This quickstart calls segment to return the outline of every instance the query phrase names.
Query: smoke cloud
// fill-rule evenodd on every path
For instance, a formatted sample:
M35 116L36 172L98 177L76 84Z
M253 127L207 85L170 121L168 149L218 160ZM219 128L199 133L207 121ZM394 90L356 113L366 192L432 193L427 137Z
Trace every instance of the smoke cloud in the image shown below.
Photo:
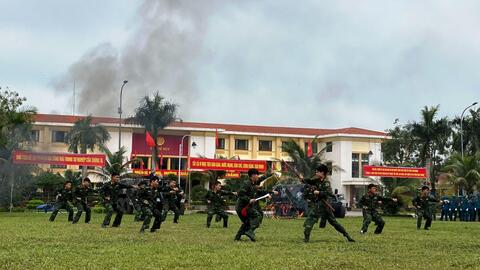
M200 66L195 60L200 54L209 16L219 4L217 0L199 1L177 0L145 0L138 9L137 18L138 23L135 27L124 48L118 50L107 43L101 44L87 52L84 56L71 66L67 72L52 82L56 91L71 91L72 84L75 80L77 92L77 113L111 116L116 115L119 102L119 93L123 80L130 81L124 88L123 101L123 110L126 115L132 114L140 98L147 94L158 91L163 96L172 101L181 105L182 116L188 115L188 104L197 94L195 70Z

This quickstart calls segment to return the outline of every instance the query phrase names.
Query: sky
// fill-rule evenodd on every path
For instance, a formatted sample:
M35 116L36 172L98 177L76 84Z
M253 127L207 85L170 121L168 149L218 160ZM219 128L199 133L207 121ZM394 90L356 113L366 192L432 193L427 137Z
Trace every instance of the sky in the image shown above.
M123 107L124 116L132 115L142 96L158 92L169 101L179 104L179 116L186 121L322 128L358 127L379 130L391 128L396 118L401 122L418 121L422 107L440 104L440 117L456 117L468 105L480 100L480 68L479 1L411 0L400 1L312 0L295 1L281 0L204 0L200 1L178 0L102 0L65 1L61 0L0 0L0 86L17 91L42 113L73 114L73 92L75 84L75 114L117 117L120 88L124 79L130 81L124 86Z

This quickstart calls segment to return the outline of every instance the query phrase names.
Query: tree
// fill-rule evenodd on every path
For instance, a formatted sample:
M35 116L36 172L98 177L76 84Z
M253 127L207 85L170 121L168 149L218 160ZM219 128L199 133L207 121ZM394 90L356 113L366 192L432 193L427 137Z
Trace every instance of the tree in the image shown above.
M428 108L426 105L421 112L422 118L420 122L412 122L412 134L415 140L419 145L419 158L420 166L425 166L429 163L431 163L430 181L433 189L435 189L436 172L438 169L439 165L442 161L441 155L447 154L448 146L450 142L450 136L452 132L448 118L435 119L438 113L439 105Z
M417 162L416 154L418 153L418 146L413 136L412 131L413 127L411 124L407 125L400 125L397 118L394 123L395 127L393 129L387 130L388 135L392 138L382 144L383 158L383 162L389 165L398 166L415 166Z
M5 205L9 201L12 208L14 203L22 200L26 193L30 192L31 186L31 174L35 167L28 165L17 166L12 163L12 151L19 149L26 149L32 144L31 131L31 127L36 113L36 109L31 107L24 107L23 105L26 100L24 97L20 97L18 93L8 89L0 93L0 199L0 204Z
M100 150L106 154L106 163L104 167L100 168L100 170L93 171L94 174L99 175L106 181L110 180L111 175L115 173L123 177L129 176L136 177L138 176L132 174L128 174L128 166L133 163L137 162L141 162L141 159L133 159L127 162L122 162L125 160L124 156L126 152L126 148L122 146L118 151L112 153L108 148L104 146L100 146Z
M43 190L44 195L47 199L47 201L50 201L50 195L54 195L55 191L60 189L65 182L65 178L58 173L54 173L50 171L45 171L47 172L43 172L36 176L34 181L35 185Z
M92 122L93 119L91 115L86 117L75 122L71 130L66 137L66 144L68 144L68 151L76 153L86 154L88 150L93 152L96 146L98 147L102 146L110 139L110 135L106 128L100 125L93 125ZM82 166L82 175L86 177L86 166Z
M93 119L91 115L86 117L75 122L75 123L71 130L66 137L66 142L68 145L68 149L70 152L77 153L86 154L88 150L93 152L96 146L102 146L110 139L110 135L106 128L101 125L93 125L92 122Z
M455 154L448 160L447 164L444 168L444 171L447 172L449 179L456 189L457 191L462 188L464 188L468 195L473 194L476 187L478 190L480 183L480 153L475 154L477 155L463 157L459 154Z
M135 111L134 115L126 120L127 122L143 126L150 134L154 139L155 145L152 150L152 164L157 164L158 154L158 147L156 138L158 137L159 131L163 129L173 122L178 117L176 116L178 105L167 101L157 92L151 97L147 96L143 97L138 108ZM152 171L155 171L155 166L152 166Z
M297 174L301 174L306 177L313 176L317 167L321 164L328 162L322 158L322 154L325 150L324 148L319 152L309 157L306 152L298 143L293 140L286 141L286 143L282 145L282 151L287 153L292 160L291 164L291 168L289 168L289 172L295 176ZM334 166L332 170L339 170L339 167ZM315 143L316 139L312 142Z
M469 110L470 115L463 118L462 125L460 125L461 120L460 117L456 117L452 122L452 127L455 128L455 132L453 135L453 149L458 152L461 152L461 133L463 129L463 145L465 154L469 155L473 155L480 151L480 108L476 110Z

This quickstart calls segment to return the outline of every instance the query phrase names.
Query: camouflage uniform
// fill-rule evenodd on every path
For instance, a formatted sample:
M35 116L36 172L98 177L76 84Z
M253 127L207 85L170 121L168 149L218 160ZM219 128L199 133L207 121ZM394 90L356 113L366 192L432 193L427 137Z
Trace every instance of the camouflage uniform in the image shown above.
M94 193L93 189L89 187L87 188L86 188L82 185L80 185L75 188L74 193L74 201L77 208L77 212L73 220L73 223L77 223L79 220L82 214L82 212L85 212L85 223L89 223L91 218L91 210L88 204L88 197Z
M160 191L149 187L144 187L139 190L137 194L138 201L141 209L141 214L144 218L142 226L140 231L144 233L144 230L149 228L152 216L155 218L152 227L150 231L153 232L160 228L162 217L161 208L162 210L162 201L160 195L159 197Z
M325 220L350 241L354 241L349 235L344 228L344 227L337 222L334 216L334 214L327 201L328 198L334 196L332 192L331 187L329 181L325 180L321 181L317 179L317 180L310 179L310 180L305 181L305 191L304 195L308 203L307 217L304 223L304 241L308 242L310 238L310 234L315 224L320 218ZM313 191L318 191L321 193L319 195L315 195Z
M225 200L224 196L234 195L233 194L233 193L228 191L222 190L220 190L217 192L210 190L209 190L206 195L206 200L211 202L208 205L207 223L207 227L210 227L212 219L214 215L217 215L218 219L216 220L219 221L223 218L223 227L228 227L228 214L224 211L225 205Z
M254 231L261 225L263 218L263 212L260 206L258 201L251 205L249 200L254 199L267 193L264 189L259 189L257 185L252 183L250 179L243 183L238 193L238 198L236 204L236 211L242 223L234 239L239 241L242 235L246 235L253 241L255 241L255 235ZM259 183L268 177L267 176L263 176L256 181ZM246 215L242 215L246 213Z
M68 213L68 221L73 221L73 209L72 205L73 199L73 190L68 190L64 188L63 189L57 192L56 201L53 212L52 213L49 220L54 221L60 209L66 209Z
M168 213L169 211L173 211L174 213L174 218L173 222L177 224L181 213L180 209L178 206L178 199L179 193L183 192L182 191L179 187L175 194L170 192L175 190L168 186L164 188L162 188L163 194L164 199L165 197L165 204L163 210L163 214L162 221L165 221Z
M366 233L368 229L369 224L373 221L377 227L374 233L376 234L380 234L384 227L385 223L381 216L377 210L380 206L380 203L390 201L391 199L375 194L366 193L360 200L359 203L362 208L362 212L364 220L363 221L363 225L361 229L361 233Z
M435 203L439 201L434 197L430 195L424 197L422 196L418 196L414 198L412 202L415 207L417 208L416 212L417 216L417 229L420 229L423 217L426 220L425 224L424 229L428 230L431 226L432 220L432 207L431 205L433 201Z
M101 187L100 194L102 196L103 204L106 210L106 214L103 222L101 227L105 227L110 224L111 218L114 212L116 212L116 214L112 227L116 227L120 226L124 212L125 211L122 205L119 205L118 200L118 196L122 189L127 189L132 188L132 186L119 183L118 182L114 184L112 182L108 182Z

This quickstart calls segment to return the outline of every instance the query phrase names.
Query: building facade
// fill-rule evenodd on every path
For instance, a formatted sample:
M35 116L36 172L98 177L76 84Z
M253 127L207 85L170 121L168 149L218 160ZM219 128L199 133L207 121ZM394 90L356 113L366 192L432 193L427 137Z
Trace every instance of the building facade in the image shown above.
M312 152L317 153L324 148L323 158L328 161L330 166L338 169L333 171L330 177L332 188L343 194L351 206L363 193L367 184L377 181L376 179L363 177L362 167L369 164L382 162L381 143L387 139L387 133L357 128L329 129L297 128L187 122L175 122L160 133L157 139L159 158L158 164L152 164L151 157L151 151L146 144L144 127L123 123L120 131L118 119L103 117L93 117L93 123L102 125L109 131L111 138L106 145L113 152L118 150L119 142L119 132L121 132L121 145L126 148L128 159L137 158L143 161L132 166L132 170L137 173L149 173L153 165L160 174L177 174L179 170L182 176L188 175L188 157L222 158L234 158L244 160L265 160L268 166L277 171L282 171L281 160L289 161L288 154L282 151L282 144L292 139L306 148L316 137L317 143L312 144ZM56 152L65 153L69 150L65 141L65 137L76 121L84 117L61 115L37 114L34 124L32 134L36 142L32 150L40 152ZM63 171L67 169L78 170L78 166L48 165L40 165L45 169L50 169L54 171ZM183 142L183 151L179 156L180 146Z

